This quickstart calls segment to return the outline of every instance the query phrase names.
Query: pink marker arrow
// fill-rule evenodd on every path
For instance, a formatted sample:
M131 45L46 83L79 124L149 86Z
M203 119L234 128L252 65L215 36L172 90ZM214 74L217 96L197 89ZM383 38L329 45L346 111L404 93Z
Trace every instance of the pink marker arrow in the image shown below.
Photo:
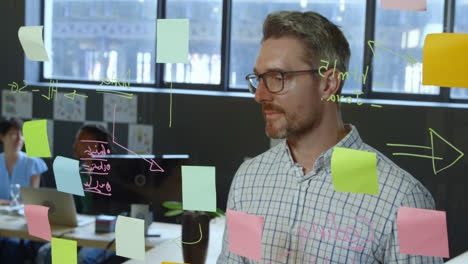
M129 149L121 145L117 142L115 140L115 117L116 105L115 103L114 108L113 129L112 138L113 143L122 148L138 156L147 162L151 165L149 170L152 171L160 172L164 172L164 171L153 159L149 160L136 153ZM154 164L157 168L157 169L154 168Z

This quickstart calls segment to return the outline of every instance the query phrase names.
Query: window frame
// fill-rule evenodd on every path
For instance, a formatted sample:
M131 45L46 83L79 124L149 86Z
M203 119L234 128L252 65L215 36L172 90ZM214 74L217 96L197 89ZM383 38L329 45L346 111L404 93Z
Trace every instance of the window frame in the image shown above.
M468 99L450 98L450 87L439 87L439 94L416 94L400 92L395 93L375 91L372 86L373 72L372 64L374 56L367 45L367 41L374 40L376 25L377 0L366 0L365 9L365 25L363 45L363 57L362 70L369 66L368 80L365 85L361 83L361 90L363 94L359 96L364 99L377 99L392 100L415 101L445 103L467 103ZM221 50L220 55L221 55L220 84L203 84L176 82L172 82L172 88L179 89L224 92L234 92L249 93L248 89L229 86L230 80L230 64L231 38L232 10L233 0L222 0ZM131 87L154 88L171 88L171 83L164 80L165 69L164 64L155 62L154 84L140 83L130 83ZM443 23L443 33L453 33L454 31L456 0L444 0ZM158 0L156 7L157 19L166 18L166 2L169 0ZM86 85L100 85L99 81L68 80L58 79L59 83L61 82L69 84ZM44 62L39 62L39 81L43 83L48 83L52 80L44 77ZM41 0L40 17L41 24L44 24L45 16L45 0ZM353 95L353 93L343 91L343 95ZM157 29L157 23L155 23L155 32Z

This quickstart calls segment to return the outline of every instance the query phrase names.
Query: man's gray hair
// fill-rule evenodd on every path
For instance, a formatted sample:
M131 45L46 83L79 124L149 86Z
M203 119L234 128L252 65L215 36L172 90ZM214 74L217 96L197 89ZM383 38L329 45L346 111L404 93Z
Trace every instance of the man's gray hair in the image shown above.
M349 60L351 53L348 42L341 30L337 26L321 15L315 12L310 11L306 12L290 11L279 11L268 15L263 25L263 37L262 42L271 38L279 38L289 36L296 37L302 41L305 48L304 61L314 68L318 68L321 59L329 62L329 69L333 67L335 60L337 69L344 73L348 71ZM343 79L337 93L340 94L345 81Z

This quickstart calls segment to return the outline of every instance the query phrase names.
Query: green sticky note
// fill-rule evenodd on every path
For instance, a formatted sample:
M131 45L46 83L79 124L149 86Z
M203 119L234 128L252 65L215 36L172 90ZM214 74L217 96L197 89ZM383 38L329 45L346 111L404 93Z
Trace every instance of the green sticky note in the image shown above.
M127 217L119 215L117 218L115 229L116 249L116 255L139 260L144 260L145 256L145 249L144 220L130 217Z
M157 40L156 63L188 63L189 39L189 19L157 19Z
M77 241L70 240L57 238L52 237L51 243L52 263L53 264L60 264L64 263L71 264L76 264L77 262Z
M23 132L24 140L26 151L28 157L51 157L47 132L47 120L37 120L35 121L28 121L24 123L23 128Z
M332 156L331 163L332 179L334 188L336 191L368 194L379 194L376 159L376 153L345 148L335 147Z
M203 211L216 212L216 196L215 173L215 167L207 166L182 166L182 191L183 209L188 210Z

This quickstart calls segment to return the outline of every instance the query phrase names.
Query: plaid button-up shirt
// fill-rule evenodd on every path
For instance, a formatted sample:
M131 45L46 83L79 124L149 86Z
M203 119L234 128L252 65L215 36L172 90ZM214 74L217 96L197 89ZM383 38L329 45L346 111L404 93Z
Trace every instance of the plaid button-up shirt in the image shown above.
M401 254L399 248L397 225L397 213L400 206L429 209L435 209L434 201L430 193L421 183L382 154L362 141L356 128L350 124L352 129L344 138L333 147L322 153L317 160L312 171L304 175L301 165L294 162L286 140L258 156L243 163L238 170L233 180L228 199L227 208L233 210L264 217L265 221L262 236L262 263L302 263L333 264L374 263L444 263L441 258ZM331 174L331 159L334 147L340 147L376 153L379 191L378 195L334 191ZM257 263L259 262L229 252L228 230L226 221L222 250L217 262L218 264L241 263Z

